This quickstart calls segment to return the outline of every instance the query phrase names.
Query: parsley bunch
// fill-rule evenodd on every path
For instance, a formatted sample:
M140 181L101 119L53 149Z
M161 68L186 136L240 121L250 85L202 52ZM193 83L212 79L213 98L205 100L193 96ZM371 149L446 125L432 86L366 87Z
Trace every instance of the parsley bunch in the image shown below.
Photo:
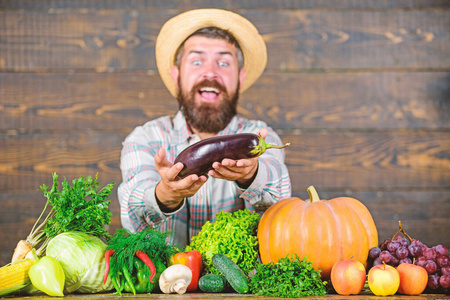
M262 264L256 265L256 273L251 276L249 284L252 293L258 295L289 298L295 298L309 296L318 296L326 294L326 282L322 281L320 275L320 271L316 271L313 267L311 263L305 260L300 260L297 254L279 259L277 263Z
M61 190L58 189L58 175L53 173L53 183L51 189L44 184L40 188L47 200L46 204L30 233L27 237L26 242L32 249L41 244L35 253L39 256L45 252L47 245L51 239L61 233L71 231L77 231L82 232L108 240L110 237L105 227L111 223L111 219L112 213L109 208L110 201L107 200L115 183L110 183L98 191L99 184L97 180L98 173L95 178L88 176L87 178L81 177L72 181L72 186L64 179ZM41 220L47 211L46 218Z
M109 184L97 192L99 183L97 180L98 174L93 178L89 175L86 179L82 176L72 181L72 187L64 178L61 191L58 190L58 176L55 172L53 175L53 184L50 192L45 184L40 187L54 211L51 218L48 221L44 231L48 237L52 238L60 233L70 231L78 231L109 239L110 236L103 225L110 225L112 213L108 207L111 201L105 201L111 193L114 183Z

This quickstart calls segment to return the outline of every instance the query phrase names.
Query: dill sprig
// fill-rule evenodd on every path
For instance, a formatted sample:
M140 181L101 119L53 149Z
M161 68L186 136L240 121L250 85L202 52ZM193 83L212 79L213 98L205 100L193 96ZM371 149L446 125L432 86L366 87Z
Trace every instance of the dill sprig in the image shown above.
M108 244L107 249L111 249L115 251L110 261L110 270L111 274L117 274L121 272L123 267L125 266L131 274L134 262L137 259L135 255L136 251L142 251L146 253L155 265L157 261L164 263L162 264L167 265L167 260L178 251L167 243L170 231L162 232L149 228L139 232L133 233L126 229L120 228L114 234Z

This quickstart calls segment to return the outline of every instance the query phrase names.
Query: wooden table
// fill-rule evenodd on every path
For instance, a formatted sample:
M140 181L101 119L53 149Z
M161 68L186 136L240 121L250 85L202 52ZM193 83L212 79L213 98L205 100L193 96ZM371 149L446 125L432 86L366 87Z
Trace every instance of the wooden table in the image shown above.
M279 298L263 296L257 296L249 294L223 293L211 294L213 293L187 293L182 295L172 294L138 294L135 296L132 294L124 294L121 296L109 294L71 294L64 297L64 299L71 299L75 298L93 300L118 300L126 298L153 299L162 299L201 300L229 299L236 300L267 299L293 299L291 298ZM324 296L307 297L299 298L307 300L316 299L349 299L353 300L380 299L425 299L429 300L446 299L450 299L450 295L440 294L424 294L417 296L412 296L398 295L387 297L374 296L373 294L363 292L359 295L345 296L334 294L328 294ZM8 296L4 298L8 300L15 299L39 299L41 300L46 299L53 300L56 298L44 295L37 296L14 297Z

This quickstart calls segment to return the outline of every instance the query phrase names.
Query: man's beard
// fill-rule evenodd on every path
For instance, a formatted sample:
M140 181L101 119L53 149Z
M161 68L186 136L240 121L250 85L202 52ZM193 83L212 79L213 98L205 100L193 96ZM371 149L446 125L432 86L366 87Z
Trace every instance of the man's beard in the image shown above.
M189 91L179 91L177 99L188 124L199 132L210 133L217 133L225 128L237 113L237 106L239 95L239 82L235 92L229 95L225 88L216 81L204 80L196 85ZM222 95L222 99L218 106L206 104L196 105L195 100L196 93L203 87L213 87L219 90ZM178 86L182 86L180 82Z

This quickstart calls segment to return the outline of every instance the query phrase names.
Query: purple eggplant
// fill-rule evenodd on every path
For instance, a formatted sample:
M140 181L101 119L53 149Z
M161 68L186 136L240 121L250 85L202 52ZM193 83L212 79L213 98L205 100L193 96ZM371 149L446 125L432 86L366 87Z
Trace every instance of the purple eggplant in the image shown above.
M185 167L179 172L178 176L182 178L192 174L203 175L207 174L209 170L213 169L212 165L215 161L220 162L225 158L237 160L256 157L262 155L266 150L271 148L280 149L284 148L290 144L288 143L282 146L275 145L266 143L264 139L260 136L252 133L242 133L238 134L212 137L198 142L184 149L176 158L174 164L181 161Z

